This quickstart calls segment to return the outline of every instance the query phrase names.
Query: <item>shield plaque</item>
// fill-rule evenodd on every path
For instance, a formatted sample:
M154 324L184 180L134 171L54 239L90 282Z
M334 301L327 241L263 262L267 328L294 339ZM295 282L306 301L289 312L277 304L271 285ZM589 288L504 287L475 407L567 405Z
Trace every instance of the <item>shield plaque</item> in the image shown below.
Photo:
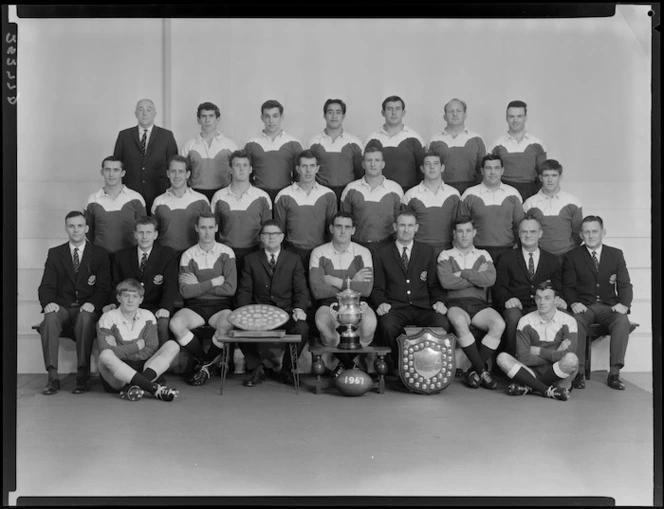
M436 333L428 327L424 327L418 332L410 336L403 334L397 338L399 349L399 372L401 379L406 387L414 392L426 394L433 394L441 391L449 385L454 377L455 371L455 350L456 338L452 333L441 335Z

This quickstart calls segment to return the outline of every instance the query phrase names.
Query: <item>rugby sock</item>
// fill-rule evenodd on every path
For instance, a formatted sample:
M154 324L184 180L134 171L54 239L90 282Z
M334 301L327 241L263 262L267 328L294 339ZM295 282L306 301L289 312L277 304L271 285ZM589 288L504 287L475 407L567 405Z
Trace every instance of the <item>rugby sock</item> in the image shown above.
M205 357L205 353L201 344L199 340L194 336L192 340L182 347L191 355L191 356L199 362L202 362Z
M157 374L153 369L149 368L148 368L143 371L142 375L147 379L151 381L153 381L157 378Z
M540 377L541 382L548 385L554 385L563 380L567 378L570 375L564 372L560 369L558 361L552 365L547 368L547 369Z
M518 368L512 375L511 369L508 375L509 377L522 385L526 385L539 392L545 394L549 386L539 380L534 376L526 369L517 365L514 366Z
M136 385L148 392L154 395L159 385L149 380L143 375L137 372L130 381L130 385Z
M468 346L462 348L464 352L470 361L473 367L476 371L479 374L486 369L485 364L478 351L477 345L473 342Z
M484 363L494 354L500 343L500 338L497 338L490 336L487 334L481 341L478 349L480 357Z
M207 353L205 354L204 359L204 363L209 363L215 359L222 351L222 349L213 343L212 343Z

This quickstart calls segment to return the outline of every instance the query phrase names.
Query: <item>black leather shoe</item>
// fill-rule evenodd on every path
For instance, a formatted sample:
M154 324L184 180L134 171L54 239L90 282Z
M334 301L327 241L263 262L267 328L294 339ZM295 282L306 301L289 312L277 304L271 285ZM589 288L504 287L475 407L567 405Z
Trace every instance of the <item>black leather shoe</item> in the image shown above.
M252 371L251 375L248 379L243 382L243 385L247 387L252 387L260 384L265 381L266 377L263 367L257 367Z
M610 388L617 390L625 390L625 387L622 381L619 376L620 375L609 375L607 379L607 383Z
M42 394L47 395L52 395L57 393L60 389L61 388L59 379L51 379L49 378L46 388L42 391Z
M580 373L576 375L576 376L572 383L572 388L582 390L586 387L584 378L583 374Z
M72 392L74 394L80 394L88 391L90 389L89 388L86 382L78 382L77 380L75 387Z

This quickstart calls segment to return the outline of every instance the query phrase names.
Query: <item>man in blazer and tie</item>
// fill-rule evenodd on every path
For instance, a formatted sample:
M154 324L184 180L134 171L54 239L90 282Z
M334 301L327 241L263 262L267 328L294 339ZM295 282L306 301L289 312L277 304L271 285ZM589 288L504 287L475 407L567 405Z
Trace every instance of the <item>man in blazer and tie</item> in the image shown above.
M179 258L173 249L155 242L158 236L158 220L154 217L145 216L135 221L134 234L137 245L123 249L115 253L111 269L113 288L121 282L127 279L134 279L140 282L145 290L141 307L152 312L156 316L159 346L162 346L169 338L169 319L173 312L175 300L180 298L178 288L178 262ZM116 292L111 290L108 297L113 300L102 309L104 313L117 307Z
M177 145L172 132L154 125L154 119L156 115L156 109L153 102L149 99L142 99L137 103L135 113L139 125L119 131L114 150L114 156L123 161L126 171L124 182L128 187L137 191L144 197L146 204L146 210L150 211L155 198L166 191L169 186L169 180L167 174L168 162L170 158L178 153Z
M38 297L44 313L44 318L39 328L41 336L45 367L48 373L48 383L42 394L52 395L60 391L60 381L58 377L58 360L59 338L63 330L73 333L72 339L76 341L78 366L74 394L79 394L88 390L87 380L89 376L90 358L95 335L95 326L102 307L107 301L111 285L109 256L105 249L85 241L88 228L84 215L79 211L70 211L64 219L69 241L48 251L44 272L38 291Z
M411 324L419 326L442 327L446 332L451 327L446 316L447 308L444 302L445 292L438 282L435 252L431 246L413 240L418 227L416 215L412 210L403 210L397 216L393 225L396 235L396 240L378 249L374 257L374 266L375 280L370 302L378 317L378 326L375 336L382 344L392 347L392 365L398 364L398 348L396 339L404 330L404 326Z
M250 253L245 256L236 296L237 307L253 304L266 304L278 307L287 312L291 317L284 327L288 334L300 334L302 339L297 348L298 358L308 341L309 328L306 321L307 317L305 311L309 304L309 296L304 268L300 256L282 248L284 233L278 221L270 219L263 223L260 234L262 249ZM252 387L263 382L266 377L260 356L259 343L239 343L240 347L245 357L245 367L252 375L244 382L245 386ZM286 350L283 358L282 367L279 377L284 384L294 385L294 379L292 361Z
M519 223L518 231L521 248L503 253L496 265L496 281L492 288L493 304L501 313L506 325L504 334L502 351L506 352L512 356L516 356L516 334L518 321L523 316L538 309L535 300L537 286L544 281L550 281L556 293L562 294L562 286L561 273L558 257L539 248L539 240L543 234L541 223L531 211ZM555 303L557 309L567 310L567 305L563 299L556 294Z
M603 239L606 234L601 216L586 216L582 221L580 234L584 244L568 252L564 260L562 274L565 299L577 321L579 344L577 350L580 366L585 365L585 351L588 329L592 323L599 323L610 330L610 366L607 382L610 387L617 390L625 390L624 385L619 376L619 371L624 365L624 359L628 340L630 323L627 316L633 299L633 289L622 251L603 244Z

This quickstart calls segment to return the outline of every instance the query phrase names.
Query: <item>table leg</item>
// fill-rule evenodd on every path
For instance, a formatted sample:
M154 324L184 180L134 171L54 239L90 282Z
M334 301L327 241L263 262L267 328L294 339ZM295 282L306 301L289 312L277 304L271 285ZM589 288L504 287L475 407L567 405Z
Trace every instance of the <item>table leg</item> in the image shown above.
M314 389L314 394L320 394L322 391L322 375L325 371L325 366L322 360L321 354L314 354L313 357L312 368L312 372L316 375Z
M223 395L223 390L227 374L229 363L229 358L231 349L229 343L225 342L222 342L221 363L221 371L220 396Z
M384 354L379 354L375 360L374 367L376 371L379 375L379 394L384 394L385 381L384 376L387 372L387 366L386 362L384 358Z
M299 374L297 366L297 345L294 343L289 343L289 347L291 358L292 372L294 379L295 384L296 394L299 394Z

